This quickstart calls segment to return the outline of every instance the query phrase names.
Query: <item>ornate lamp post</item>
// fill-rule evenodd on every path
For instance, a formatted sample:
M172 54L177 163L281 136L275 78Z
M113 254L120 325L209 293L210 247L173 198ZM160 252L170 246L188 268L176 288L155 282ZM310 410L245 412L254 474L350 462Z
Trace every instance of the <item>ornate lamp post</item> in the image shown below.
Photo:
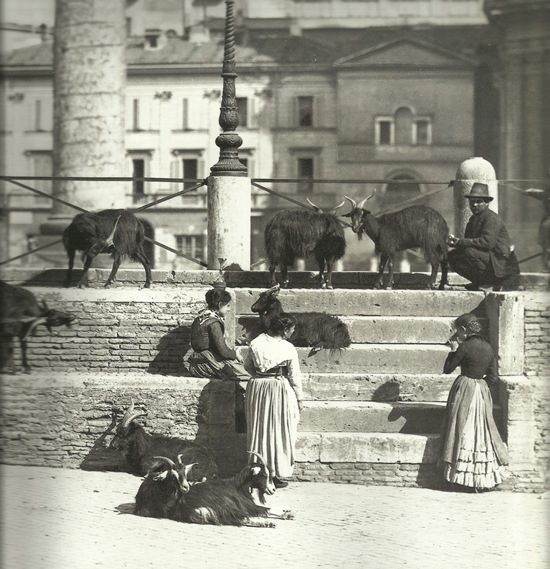
M222 73L223 81L223 89L219 123L223 131L216 139L216 145L221 149L218 163L211 167L211 175L208 179L208 207L207 215L208 233L208 268L214 270L218 268L219 258L226 259L228 269L236 269L249 270L250 264L251 208L251 183L247 175L247 169L238 159L238 150L243 141L235 131L239 124L238 110L235 95L235 80L237 76L235 69L234 0L226 0L225 48Z
M238 159L238 149L243 142L240 136L235 132L239 124L239 118L236 97L235 81L237 77L235 56L234 9L234 0L225 0L226 6L225 38L223 68L221 75L223 79L223 89L219 120L219 124L223 131L216 139L216 144L220 149L219 162L211 167L211 173L215 176L246 176L248 170Z

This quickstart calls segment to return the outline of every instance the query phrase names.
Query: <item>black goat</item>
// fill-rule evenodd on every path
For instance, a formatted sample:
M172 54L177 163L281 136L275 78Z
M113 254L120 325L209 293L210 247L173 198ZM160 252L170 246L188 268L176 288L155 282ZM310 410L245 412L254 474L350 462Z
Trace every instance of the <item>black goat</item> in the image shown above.
M147 415L146 411L134 410L134 402L132 398L130 407L126 411L117 428L115 435L110 444L111 448L125 452L126 460L131 472L138 475L145 475L150 469L155 457L162 456L175 460L182 461L187 464L195 463L194 467L188 474L188 481L193 482L198 482L218 476L218 469L215 457L212 451L197 443L179 438L147 433L143 427L134 420L139 417Z
M173 462L166 459L164 464L157 464L142 484L136 497L136 514L154 517L165 517L179 522L220 525L243 525L254 517L266 517L270 510L265 504L265 495L272 495L275 491L271 471L261 456L252 452L260 461L246 465L239 474L229 479L217 479L198 484L185 486L183 482L187 466L183 465L178 468ZM258 499L261 503L255 502L254 492L258 493Z
M144 228L140 221L131 213L122 209L110 209L94 213L89 212L76 215L69 226L63 231L63 243L67 252L69 263L68 271L64 286L70 286L75 254L76 251L81 251L84 264L83 273L78 285L81 289L86 284L88 271L92 261L99 253L110 253L113 257L113 267L104 287L109 287L115 279L119 267L124 256L130 257L133 261L141 263L145 269L146 277L145 288L150 287L152 279L150 265L143 248L144 238Z
M265 229L264 236L266 253L270 265L271 285L277 284L275 272L279 266L284 286L288 285L288 267L293 265L297 258L304 258L313 253L319 267L319 283L322 288L332 288L332 264L345 255L346 243L343 227L335 215L336 211L345 204L345 201L329 212L325 213L308 199L308 201L315 211L291 209L278 212L270 221Z
M387 288L391 289L393 285L393 260L396 252L412 248L422 248L426 261L433 267L427 288L435 288L435 283L439 266L441 265L442 275L439 289L443 290L447 280L448 265L447 260L449 228L444 218L433 208L423 205L415 205L393 213L386 214L376 217L369 211L363 208L365 203L375 192L357 204L353 199L345 196L350 202L352 206L352 211L342 217L351 217L352 229L361 240L363 232L367 233L374 243L376 255L380 255L380 263L379 274L374 288L381 288L384 270L387 262L389 262L389 279Z
M166 457L154 457L155 460L140 487L136 496L135 514L143 517L168 518L181 495L187 493L191 487L187 478L190 470L194 465L186 465L182 463L181 454L178 458L179 467L170 459Z
M35 296L29 291L23 288L10 285L0 280L0 290L2 313L0 330L1 344L1 367L11 368L12 373L15 369L13 358L13 339L16 335L19 339L22 353L22 363L25 370L29 371L31 367L27 359L27 338L32 335L37 326L44 324L50 333L53 326L65 325L69 327L76 316L47 307L45 300L40 305Z
M294 314L297 321L295 329L289 340L296 347L311 347L310 356L322 349L341 350L350 346L351 340L348 329L345 323L337 317L324 313L300 313ZM265 332L269 327L269 322L272 317L283 312L283 306L278 298L281 286L277 285L261 293L258 299L251 307L252 312L258 313L260 317L260 328L257 333Z

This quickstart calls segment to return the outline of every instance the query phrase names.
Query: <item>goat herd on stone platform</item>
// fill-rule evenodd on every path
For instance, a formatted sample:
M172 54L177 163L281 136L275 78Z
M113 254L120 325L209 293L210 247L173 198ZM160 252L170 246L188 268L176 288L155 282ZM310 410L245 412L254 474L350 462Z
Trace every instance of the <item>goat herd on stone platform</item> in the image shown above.
M427 287L434 288L439 266L443 267L440 289L444 289L447 279L447 257L449 229L443 217L432 208L422 205L411 206L397 212L376 217L364 207L366 201L373 197L374 193L358 203L345 195L353 209L342 217L351 217L352 229L360 239L365 231L373 241L380 259L380 269L375 288L381 288L384 269L387 263L389 267L388 289L392 287L394 257L397 252L412 248L420 248L433 270ZM288 285L288 269L298 259L314 255L319 267L319 283L322 288L332 288L332 265L344 256L346 248L345 230L335 214L345 201L329 212L325 213L308 199L313 210L288 209L280 211L267 224L264 235L266 256L268 260L272 286L276 284L275 271L280 268L283 287ZM63 242L69 258L69 267L64 286L70 286L75 252L81 251L84 267L78 286L82 287L86 285L87 272L94 258L101 253L110 253L113 257L113 268L104 287L109 287L115 279L122 258L126 256L143 265L146 275L145 288L150 287L152 280L150 266L143 249L144 237L143 226L133 214L123 209L78 214L63 233Z

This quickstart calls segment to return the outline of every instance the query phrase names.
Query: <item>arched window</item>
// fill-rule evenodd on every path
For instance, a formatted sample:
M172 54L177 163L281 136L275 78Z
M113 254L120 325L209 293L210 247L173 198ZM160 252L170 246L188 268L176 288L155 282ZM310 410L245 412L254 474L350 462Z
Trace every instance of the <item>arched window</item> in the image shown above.
M387 185L385 190L383 207L386 208L396 206L405 201L421 193L421 188L414 176L407 174L395 174L391 179Z
M395 113L395 141L396 145L411 145L412 141L413 121L413 112L407 107L400 107Z

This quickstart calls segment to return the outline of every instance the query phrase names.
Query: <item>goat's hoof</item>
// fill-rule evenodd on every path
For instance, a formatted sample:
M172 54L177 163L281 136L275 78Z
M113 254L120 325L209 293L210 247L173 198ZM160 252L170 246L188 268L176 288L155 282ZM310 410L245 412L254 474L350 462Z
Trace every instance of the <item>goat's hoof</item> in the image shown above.
M387 290L393 290L393 286L392 285L388 285L384 287L386 291Z
M106 282L104 286L104 288L110 288L112 284L112 282Z
M151 288L151 283L147 283L147 281L144 285L144 288Z
M332 290L333 288L334 287L330 284L328 284L324 287L327 289Z
M376 284L372 287L376 290L383 288L381 287L383 286L379 283Z
M83 283L79 283L78 286L79 290L80 289L86 288L86 285Z

